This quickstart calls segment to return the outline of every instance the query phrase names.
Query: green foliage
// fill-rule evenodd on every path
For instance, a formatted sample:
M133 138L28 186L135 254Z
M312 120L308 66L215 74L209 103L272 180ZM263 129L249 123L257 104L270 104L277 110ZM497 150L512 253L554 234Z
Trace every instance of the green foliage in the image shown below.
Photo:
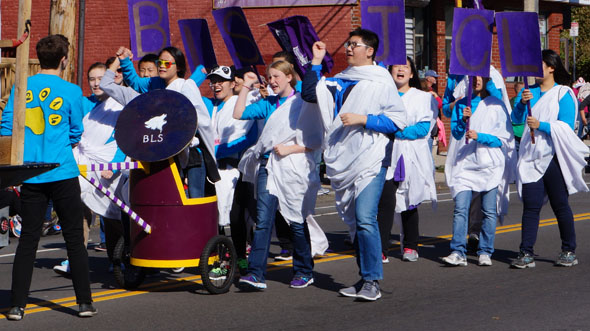
M590 81L590 6L583 6L579 7L572 7L572 22L578 22L579 28L579 33L576 39L576 77L574 77L574 81L581 76L587 81ZM562 32L561 36L570 39L569 48L570 67L568 71L573 72L573 45L571 37L569 37L569 29ZM562 59L564 59L565 52L561 51Z

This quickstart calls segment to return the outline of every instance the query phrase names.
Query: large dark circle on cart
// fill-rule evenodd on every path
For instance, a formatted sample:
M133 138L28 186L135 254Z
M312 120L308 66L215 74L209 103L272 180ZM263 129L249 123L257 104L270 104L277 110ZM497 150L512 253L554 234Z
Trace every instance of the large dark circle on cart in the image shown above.
M5 234L9 231L10 227L10 225L8 219L5 217L1 217L0 220L0 234Z
M195 109L190 100L180 93L169 90L159 89L140 95L127 104L119 116L115 129L115 139L122 152L132 158L140 161L153 162L167 159L179 153L188 146L194 136L197 129L197 117Z

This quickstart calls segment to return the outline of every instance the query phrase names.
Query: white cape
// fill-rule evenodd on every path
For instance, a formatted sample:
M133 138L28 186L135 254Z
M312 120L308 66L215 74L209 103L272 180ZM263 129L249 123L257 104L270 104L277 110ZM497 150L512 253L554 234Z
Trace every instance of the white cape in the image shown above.
M460 192L468 190L476 192L485 192L498 187L497 210L497 215L501 216L507 213L509 198L509 184L514 180L516 159L514 136L510 116L502 101L492 96L488 97L481 101L470 119L470 129L480 133L490 134L498 138L502 143L501 147L488 147L471 139L466 145L464 136L459 140L452 138L445 166L445 176L453 198Z
M572 90L567 86L556 85L542 96L531 110L532 116L543 122L550 122L551 134L549 135L539 130L535 130L535 144L531 144L530 131L529 127L525 126L520 146L518 165L518 188L519 196L522 196L522 184L537 182L545 173L555 153L568 190L569 195L582 191L589 191L581 172L586 164L584 157L589 152L588 148L575 134L567 124L557 119L559 112L559 101L567 92L576 101ZM577 103L575 103L575 111L577 114Z
M284 102L280 107L275 110L269 118L257 143L245 152L239 165L239 169L243 174L243 180L253 183L256 182L260 160L265 153L271 152L266 167L268 173L267 188L271 194L277 197L279 202L279 210L287 222L303 223L307 216L313 214L318 190L320 186L319 176L317 172L313 150L320 148L322 143L322 129L318 111L316 106L303 101L298 93ZM295 153L281 158L274 153L273 147L279 144L290 145L298 144L310 150L303 153Z
M345 222L354 230L356 221L354 203L355 199L380 171L385 153L385 148L389 140L384 134L372 130L368 130L361 126L343 126L340 117L334 114L334 99L327 87L331 82L322 77L316 88L317 101L320 109L325 132L324 147L324 160L326 164L326 172L335 191L336 208ZM334 77L358 82L351 91L339 112L340 114L349 113L365 115L385 115L389 118L401 129L405 128L406 124L404 107L391 74L385 68L375 65L349 67Z
M84 130L80 142L73 150L74 157L78 164L96 164L111 163L118 149L116 142L113 138L113 133L118 117L124 107L112 98L109 98L103 102L96 105L83 119ZM112 201L80 175L79 179L81 190L81 198L85 205L95 213L104 217L114 219L120 219L121 215L119 207L115 205ZM94 178L108 190L115 193L116 196L121 196L121 187L124 181L121 181L122 177L126 177L120 171L116 172L110 179L105 179L100 175L100 171L86 173L88 178Z
M406 210L411 206L418 206L421 202L429 200L433 202L433 208L435 208L437 199L432 158L432 154L429 148L428 142L429 134L416 140L409 140L396 138L393 144L392 157L392 162L391 166L388 170L386 178L388 180L392 179L398 164L398 160L403 156L404 167L405 171L405 180L399 183L399 186L396 192L396 204L395 209L396 213L400 213ZM438 111L436 101L430 93L424 92L411 87L401 98L406 108L407 122L408 126L421 122L431 122L430 130L432 129L433 123L433 114Z
M215 136L215 144L224 144L235 140L246 135L252 126L254 121L237 120L233 118L233 111L238 96L233 96L226 101L221 109L215 112L216 108L214 108L214 112L212 118ZM230 222L230 214L233 203L233 199L236 185L240 175L239 169L228 166L227 169L219 169L220 180L215 183L217 199L217 204L219 215L219 226L227 226Z

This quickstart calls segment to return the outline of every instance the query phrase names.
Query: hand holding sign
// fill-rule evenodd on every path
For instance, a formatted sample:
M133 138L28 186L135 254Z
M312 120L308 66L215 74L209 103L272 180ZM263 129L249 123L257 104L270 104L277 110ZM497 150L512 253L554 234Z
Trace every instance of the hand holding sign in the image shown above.
M463 119L462 117L463 122L467 122L471 116L472 114L471 107L467 106L469 107L465 107L463 111Z
M247 72L244 76L244 86L249 87L247 88L252 88L252 86L258 82L258 79L256 74L252 72Z
M540 125L540 121L534 117L532 116L527 116L527 125L532 129L530 130L538 129Z

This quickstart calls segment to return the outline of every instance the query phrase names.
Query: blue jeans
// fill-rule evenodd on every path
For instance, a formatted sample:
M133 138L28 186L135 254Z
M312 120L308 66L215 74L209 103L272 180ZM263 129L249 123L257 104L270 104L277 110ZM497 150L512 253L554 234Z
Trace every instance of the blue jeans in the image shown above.
M206 169L203 161L200 166L192 167L186 170L186 174L188 181L188 190L189 198L200 198L205 196Z
M359 195L355 201L356 229L356 234L354 244L359 272L363 280L378 280L383 279L383 267L381 258L382 250L380 238L380 234L377 219L378 207L385 180L386 168L382 167L379 173Z
M270 194L266 188L268 175L267 170L265 166L260 166L257 180L257 222L253 237L250 254L248 258L248 273L255 275L260 281L264 282L266 273L267 261L271 239L273 226L278 205L278 200L276 196ZM293 222L291 228L294 249L293 260L293 270L295 276L299 276L312 277L313 262L309 237L309 232L306 224L297 224Z
M494 242L496 226L496 215L497 187L489 191L480 193L483 217L481 231L479 237L479 244L478 255L491 255L494 251ZM450 245L451 251L455 252L464 257L466 254L466 249L468 226L468 218L472 195L472 191L462 191L457 194L454 199L455 203L453 226L453 236Z

